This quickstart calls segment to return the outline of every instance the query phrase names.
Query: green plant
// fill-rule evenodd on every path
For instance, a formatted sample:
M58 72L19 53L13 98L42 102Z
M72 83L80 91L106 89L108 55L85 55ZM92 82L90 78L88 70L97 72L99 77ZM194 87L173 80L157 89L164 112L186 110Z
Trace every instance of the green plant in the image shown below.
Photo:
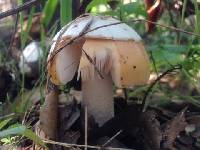
M8 119L0 120L0 141L4 144L11 144L20 142L21 141L18 141L19 137L25 136L26 137L33 141L34 143L42 146L46 148L47 148L43 141L32 131L27 127L23 125L15 124L10 124L10 123L12 120L12 118L6 118Z

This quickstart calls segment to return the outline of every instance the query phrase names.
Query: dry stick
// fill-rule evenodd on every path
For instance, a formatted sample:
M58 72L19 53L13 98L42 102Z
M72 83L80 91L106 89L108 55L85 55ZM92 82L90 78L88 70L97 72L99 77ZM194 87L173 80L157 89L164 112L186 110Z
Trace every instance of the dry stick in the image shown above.
M178 65L174 66L166 71L164 73L157 77L157 78L149 87L145 93L145 94L142 101L142 110L144 113L145 109L146 100L149 94L152 89L156 84L156 83L162 79L160 78L164 78L163 77L171 72L173 72L173 71L181 69L183 67L181 65Z
M39 0L32 0L27 2L26 2L22 5L17 7L4 12L0 13L0 19L7 17L11 15L13 15L27 9L32 6L35 5L41 1Z
M31 106L31 108L27 110L26 111L23 118L22 122L22 126L23 125L27 124L25 123L28 122L28 117L29 117L31 113L34 109L35 106L33 106L35 105Z
M88 138L88 129L87 131L88 127L88 110L86 105L85 108L85 145L86 145L84 149L87 150Z
M44 143L57 145L69 148L74 147L84 148L85 147L93 149L102 149L103 147L97 146L86 145L72 144L65 143L52 141L53 140L43 140ZM136 149L132 149L118 148L108 147L104 147L104 148L104 149L109 150L134 150Z
M17 114L14 113L12 113L7 115L1 116L0 115L0 120L4 119L15 116Z
M86 57L93 66L94 66L95 70L96 72L97 70L97 72L101 78L101 79L105 79L104 78L100 71L97 67L95 63L92 58L88 55L84 49L81 50L84 52L84 53Z
M115 138L123 132L123 130L121 130L118 132L112 137L101 146L104 147L114 140Z

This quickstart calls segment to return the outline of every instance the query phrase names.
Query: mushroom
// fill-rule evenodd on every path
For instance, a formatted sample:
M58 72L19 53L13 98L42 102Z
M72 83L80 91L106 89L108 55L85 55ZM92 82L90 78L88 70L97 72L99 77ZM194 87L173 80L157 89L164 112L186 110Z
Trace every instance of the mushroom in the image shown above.
M68 83L73 77L76 71L78 70L78 78L82 78L82 88L83 98L82 105L87 106L89 115L93 116L96 122L100 127L107 121L114 117L113 86L113 81L116 86L121 88L144 84L148 81L150 75L149 60L141 39L139 35L130 27L124 23L120 23L117 19L110 17L86 15L76 19L61 29L54 38L53 41L48 58L48 62L53 57L48 65L48 72L53 83L57 85ZM71 44L63 48L60 52L55 55L55 52L72 38L79 36L86 29L84 36L81 36ZM110 25L108 24L118 23L114 25Z
M18 65L21 73L23 73L28 76L30 77L34 77L38 76L39 72L39 59L42 57L43 53L42 49L39 42L34 42L36 41L32 42L26 46L24 50L22 52L20 56L19 64Z

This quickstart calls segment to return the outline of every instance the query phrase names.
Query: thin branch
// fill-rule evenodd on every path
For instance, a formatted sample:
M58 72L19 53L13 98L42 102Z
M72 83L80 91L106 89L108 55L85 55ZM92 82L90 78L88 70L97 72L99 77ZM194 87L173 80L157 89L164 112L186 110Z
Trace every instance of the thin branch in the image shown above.
M34 5L38 4L40 1L41 0L32 0L27 2L26 2L22 5L17 7L1 13L0 15L0 19L2 19L9 16L16 14L33 6Z
M15 116L17 114L14 113L12 113L7 115L1 116L0 115L0 120L4 119Z
M97 72L101 78L101 79L105 79L104 78L100 71L97 67L95 63L92 59L86 52L83 48L82 50L84 53L89 62L94 66L95 70L96 72L97 70Z
M178 70L182 68L182 66L181 65L178 65L174 66L166 71L164 73L157 77L157 78L149 87L145 93L145 94L142 101L142 110L144 113L145 109L146 100L149 94L158 81L159 81L166 75L176 70Z
M104 147L106 146L111 142L119 135L124 131L122 130L121 130L118 132L112 137L101 146Z
M50 140L43 140L44 143L57 145L69 148L74 147L84 148L85 147L93 149L102 149L103 147L98 146L94 146L88 145L87 146L85 145L71 144L65 143L57 142ZM109 150L134 150L136 149L131 149L119 148L105 147L104 146L104 149Z

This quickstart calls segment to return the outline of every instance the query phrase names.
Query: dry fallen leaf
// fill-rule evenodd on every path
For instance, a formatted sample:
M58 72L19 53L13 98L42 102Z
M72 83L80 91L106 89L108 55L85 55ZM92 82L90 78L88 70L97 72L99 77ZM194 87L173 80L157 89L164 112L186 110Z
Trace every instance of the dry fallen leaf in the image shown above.
M188 109L186 108L185 108L180 112L171 120L166 123L166 127L165 127L163 135L164 137L164 141L163 145L162 145L164 149L176 150L175 146L174 148L175 141L181 131L184 131L186 126L187 126L187 123L185 119L185 111Z

